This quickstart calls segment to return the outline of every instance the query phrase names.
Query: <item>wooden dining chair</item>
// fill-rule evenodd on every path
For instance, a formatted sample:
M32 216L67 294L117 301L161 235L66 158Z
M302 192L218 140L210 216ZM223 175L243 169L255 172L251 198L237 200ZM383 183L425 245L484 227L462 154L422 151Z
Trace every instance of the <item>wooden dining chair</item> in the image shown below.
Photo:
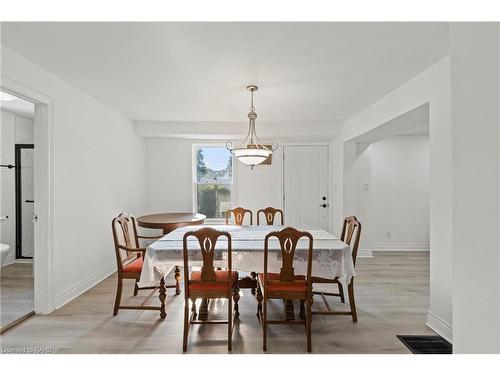
M185 293L184 316L183 349L184 353L187 349L187 343L190 328L192 324L228 324L228 351L232 350L233 317L233 298L235 304L234 313L236 318L238 316L237 307L239 298L238 281L238 272L232 270L231 247L231 236L228 232L222 231L218 231L210 227L206 227L195 231L186 232L183 238L184 277ZM228 313L227 320L221 320L197 319L196 306L196 298L204 299L223 298L227 299ZM188 253L188 240L191 236L195 237L198 241L202 257L203 265L200 271L194 271L189 274ZM227 240L227 269L215 269L213 264L216 251L216 244L220 237L225 237ZM189 301L192 300L192 309L191 316L189 316Z
M354 322L357 322L357 316L354 293L354 276L351 280L348 286L348 294L350 310L348 311L334 311L329 304L325 296L333 296L340 297L342 303L345 303L345 297L342 285L337 278L330 279L328 278L319 277L312 275L312 284L337 284L339 292L335 293L315 291L313 289L313 295L320 295L328 311L313 311L312 315L351 315ZM355 266L360 239L361 231L361 224L355 216L349 216L344 219L341 235L341 240L351 247L354 267Z
M281 225L285 224L284 223L284 215L282 210L280 209L276 209L272 207L266 207L265 209L261 209L257 211L257 225L260 225L259 218L260 220L260 213L263 213L265 217L266 223L268 225L273 225L276 214L279 213L280 215L281 221Z
M241 207L238 207L233 209L226 211L226 224L229 224L229 220L231 216L231 212L234 216L234 219L235 225L243 225L244 218L247 212L248 213L250 214L250 225L253 225L253 215L252 211Z
M112 230L115 247L115 251L117 263L117 270L118 280L113 315L117 315L119 309L154 310L159 310L162 320L166 317L165 305L166 293L166 288L177 288L177 285L165 285L164 277L161 277L159 286L139 287L138 284L142 269L144 256L146 249L139 244L140 239L147 239L151 240L160 238L162 237L155 237L139 236L137 233L136 221L132 214L122 213L112 220ZM135 280L134 287L134 296L137 296L139 290L144 290L148 289L152 291L141 305L121 305L121 301L124 279L130 279ZM159 290L160 307L148 305L156 290Z
M307 339L307 350L311 353L311 317L312 289L311 280L313 237L310 233L299 231L294 228L289 227L279 231L270 232L265 238L264 247L264 272L258 275L258 287L257 291L259 304L257 312L263 331L263 350L267 351L267 335L268 325L273 324L297 324L305 326ZM267 315L268 299L279 299L287 301L299 300L301 302L301 314L302 320L268 320ZM307 275L295 275L293 265L295 252L298 240L304 237L308 240ZM276 237L279 241L282 259L282 265L280 273L272 273L268 272L268 263L269 241L272 237ZM306 306L305 311L302 311L304 308L304 302Z

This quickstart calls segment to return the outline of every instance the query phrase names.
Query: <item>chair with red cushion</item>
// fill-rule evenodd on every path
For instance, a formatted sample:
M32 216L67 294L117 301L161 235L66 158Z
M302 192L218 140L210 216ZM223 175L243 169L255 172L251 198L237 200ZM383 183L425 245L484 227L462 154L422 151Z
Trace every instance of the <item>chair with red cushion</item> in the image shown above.
M258 275L258 298L259 304L257 314L262 325L263 331L263 350L267 351L267 333L268 325L273 324L297 324L304 325L306 329L307 341L307 350L311 353L311 311L312 295L311 276L312 260L313 238L310 233L299 231L294 228L289 227L279 231L271 232L265 237L264 250L264 272ZM305 311L301 311L302 320L268 320L267 315L267 305L269 299L279 299L287 301L299 300L301 304L301 310L306 305ZM293 265L295 252L298 241L304 237L309 240L308 244L307 275L295 275ZM276 237L279 241L282 259L282 265L280 273L272 273L268 272L268 263L269 241L272 237Z
M192 324L228 324L228 350L232 351L233 313L233 298L235 304L234 313L236 318L238 315L237 309L239 299L238 280L238 273L232 270L231 247L231 236L228 232L218 231L210 227L206 227L195 231L186 232L183 238L184 277L185 293L183 347L184 353L187 349L187 345L189 330ZM228 316L227 320L219 320L197 319L196 301L199 298L205 301L216 298L224 298L228 300ZM188 252L193 250L188 250L188 242L190 237L196 237L202 257L203 265L200 271L190 271L188 257ZM215 269L213 264L216 253L216 244L222 236L227 242L227 269ZM192 312L189 317L189 301L192 300Z
M161 237L154 237L138 236L137 231L135 218L131 215L123 212L112 220L112 228L117 264L117 269L118 281L115 301L113 315L117 315L119 309L159 310L162 319L166 318L165 305L165 301L166 295L165 288L176 287L176 285L166 285L162 276L159 286L139 287L138 282L142 271L143 261L143 256L146 249L140 246L139 239L147 239L151 240L161 238ZM134 292L135 297L139 290L148 289L152 291L142 305L121 305L121 299L124 279L135 279ZM160 297L161 307L151 306L147 304L152 296L158 289L160 292Z

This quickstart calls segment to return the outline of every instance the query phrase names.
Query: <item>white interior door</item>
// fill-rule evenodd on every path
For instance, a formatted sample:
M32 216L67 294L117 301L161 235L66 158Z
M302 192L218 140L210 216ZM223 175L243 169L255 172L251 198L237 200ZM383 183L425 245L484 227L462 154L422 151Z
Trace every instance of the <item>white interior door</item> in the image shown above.
M315 146L284 146L284 157L283 204L285 216L285 224L290 226L301 225L307 225L328 230L329 222L328 175L328 150L327 146L313 145Z

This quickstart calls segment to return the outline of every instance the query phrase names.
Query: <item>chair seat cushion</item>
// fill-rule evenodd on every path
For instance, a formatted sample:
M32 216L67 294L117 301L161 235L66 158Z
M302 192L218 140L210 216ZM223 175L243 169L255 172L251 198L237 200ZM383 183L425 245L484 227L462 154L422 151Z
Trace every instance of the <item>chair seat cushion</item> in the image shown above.
M215 284L209 281L205 282L207 283L190 285L190 291L223 291L227 290L227 284ZM216 282L222 282L227 281L228 275L228 271L224 270L215 270ZM191 273L190 280L195 281L201 281L201 271L195 271ZM238 271L232 271L232 285L236 282L238 278Z
M123 267L123 272L126 273L139 273L142 271L143 263L143 259L144 258L140 257Z
M291 291L294 292L306 292L307 288L306 278L302 275L294 275L294 282L267 283L267 291L278 292L282 291L285 292ZM280 273L267 273L267 281L280 281ZM264 289L264 273L258 274L260 284Z

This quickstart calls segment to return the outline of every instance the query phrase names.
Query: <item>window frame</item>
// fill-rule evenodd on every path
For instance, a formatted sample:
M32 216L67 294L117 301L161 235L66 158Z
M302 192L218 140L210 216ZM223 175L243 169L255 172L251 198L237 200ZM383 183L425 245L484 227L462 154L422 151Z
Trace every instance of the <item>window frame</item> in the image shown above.
M225 143L215 142L206 142L202 143L192 143L192 159L191 163L192 167L192 176L191 180L192 190L192 198L193 212L197 212L197 187L200 185L215 185L212 183L203 183L197 182L197 175L196 164L197 156L196 156L198 148L226 148ZM235 207L236 197L236 160L233 154L231 152L232 164L232 178L231 183L221 183L215 184L229 187L231 194L231 208ZM211 224L225 224L225 218L206 218L204 223Z

